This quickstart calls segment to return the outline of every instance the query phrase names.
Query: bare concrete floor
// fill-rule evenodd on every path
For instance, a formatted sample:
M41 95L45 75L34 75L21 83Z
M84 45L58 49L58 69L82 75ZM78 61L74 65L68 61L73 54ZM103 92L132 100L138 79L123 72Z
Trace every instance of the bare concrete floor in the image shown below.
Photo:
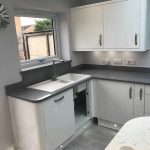
M66 147L62 150L104 150L109 143L116 134L117 132L113 130L111 130L107 128L101 127L96 125L92 125L92 126L88 128L85 132L80 135Z

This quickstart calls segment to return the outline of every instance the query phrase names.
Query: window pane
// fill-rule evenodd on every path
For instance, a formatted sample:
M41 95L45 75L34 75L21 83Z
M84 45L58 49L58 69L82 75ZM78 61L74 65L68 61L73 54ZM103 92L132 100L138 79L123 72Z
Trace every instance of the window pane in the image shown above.
M47 36L41 35L37 36L29 36L28 39L28 45L30 52L29 50L30 55L30 59L38 58L39 57L43 56L43 57L48 55L48 51L46 37Z
M43 57L48 56L55 56L56 54L54 39L53 22L53 20L52 19L42 18L24 17L16 16L15 18L15 22L16 28L18 45L20 60L21 61L29 60Z

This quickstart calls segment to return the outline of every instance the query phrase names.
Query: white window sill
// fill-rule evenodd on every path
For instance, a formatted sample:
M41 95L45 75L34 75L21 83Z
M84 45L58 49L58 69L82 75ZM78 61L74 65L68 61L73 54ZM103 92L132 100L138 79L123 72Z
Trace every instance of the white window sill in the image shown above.
M40 66L49 65L52 63L53 59L55 59L60 58L58 56L55 56L51 57L45 57L38 59L28 60L21 62L21 70L29 70L33 68L37 68L35 67L39 68Z
M37 65L29 67L28 67L21 69L21 74L23 72L30 71L35 69L44 68L42 67L52 66L52 62L53 61L49 62ZM64 62L64 63L70 61L72 60L67 60L65 61ZM59 65L59 62L58 63Z

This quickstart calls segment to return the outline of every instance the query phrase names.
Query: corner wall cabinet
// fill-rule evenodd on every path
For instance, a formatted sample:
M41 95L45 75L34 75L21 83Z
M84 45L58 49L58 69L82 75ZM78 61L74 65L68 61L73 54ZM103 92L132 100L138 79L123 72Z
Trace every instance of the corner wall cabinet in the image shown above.
M150 0L113 0L111 1L105 2L73 8L71 10L71 22L72 40L72 44L74 51L144 51L150 49L150 42L149 44L150 36L150 27L149 29L150 21L148 14L150 11Z

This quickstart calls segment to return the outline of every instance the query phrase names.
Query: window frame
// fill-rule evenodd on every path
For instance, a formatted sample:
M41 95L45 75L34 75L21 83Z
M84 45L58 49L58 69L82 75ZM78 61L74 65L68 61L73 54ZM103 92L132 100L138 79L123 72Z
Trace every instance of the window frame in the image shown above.
M52 62L53 59L57 58L61 58L60 45L59 35L58 30L58 19L56 14L53 14L47 11L42 11L23 9L15 9L14 12L14 18L15 16L22 17L27 17L44 18L48 18L53 20L53 26L54 42L55 46L56 56L50 56L42 57L34 59L21 61L20 62L21 69L23 69L33 67L49 64L48 65ZM15 30L16 32L16 27ZM18 52L19 54L19 49Z

